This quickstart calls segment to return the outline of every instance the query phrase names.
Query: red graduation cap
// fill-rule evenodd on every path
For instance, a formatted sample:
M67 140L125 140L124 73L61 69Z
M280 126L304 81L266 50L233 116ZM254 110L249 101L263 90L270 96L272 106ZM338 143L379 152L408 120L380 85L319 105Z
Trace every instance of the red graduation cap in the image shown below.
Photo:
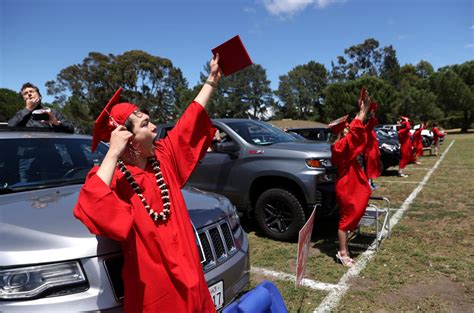
M228 76L244 68L253 64L246 49L241 40L239 35L238 35L225 42L211 50L213 54L219 53L219 65L224 75L224 76Z
M328 124L327 128L330 128L333 134L336 134L340 132L346 127L347 123L348 115L343 116L333 121Z
M97 146L100 141L110 141L111 132L119 125L124 125L125 122L130 115L139 108L136 105L128 103L122 103L118 104L122 87L120 87L115 93L109 101L94 123L93 139L92 140L91 151L93 152L96 150Z

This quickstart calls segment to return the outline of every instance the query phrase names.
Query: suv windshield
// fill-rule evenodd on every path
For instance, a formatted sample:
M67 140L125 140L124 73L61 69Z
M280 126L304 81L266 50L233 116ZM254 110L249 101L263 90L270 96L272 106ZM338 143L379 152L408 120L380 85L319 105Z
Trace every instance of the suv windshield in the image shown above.
M91 143L90 139L41 138L22 138L20 139L2 139L0 142L0 193L4 193L49 187L63 185L83 183L88 172L96 164L100 164L106 154L107 148L105 145L101 144L93 154L90 148Z
M272 126L268 124L256 121L248 120L249 121L229 122L225 123L241 136L245 140L250 144L259 145L270 145L276 143L294 141L298 140L280 129Z

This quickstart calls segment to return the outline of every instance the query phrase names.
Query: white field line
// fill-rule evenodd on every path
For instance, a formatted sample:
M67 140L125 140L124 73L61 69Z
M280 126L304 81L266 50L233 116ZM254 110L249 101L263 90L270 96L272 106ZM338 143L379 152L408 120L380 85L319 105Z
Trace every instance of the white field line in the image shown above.
M420 182L416 181L378 181L377 183L380 185L387 183L393 183L410 184L417 184Z
M289 274L275 271L257 267L251 267L251 273L261 274L261 275L274 277L281 280L295 281L297 276ZM339 288L338 285L325 283L320 282L304 278L301 282L302 285L313 289L327 291L333 290Z
M360 272L364 269L368 262L375 254L375 248L374 250L375 241L368 250L367 250L358 257L354 266L345 273L338 283L339 288L332 289L323 301L313 312L329 312L335 308L339 303L342 297L349 288L350 287L349 280L354 277L358 276ZM456 140L453 140L438 160L415 189L405 200L402 205L390 219L390 224L392 228L397 224L405 212L409 207L418 194L426 184L430 177L437 168ZM387 231L384 229L381 235L386 236Z

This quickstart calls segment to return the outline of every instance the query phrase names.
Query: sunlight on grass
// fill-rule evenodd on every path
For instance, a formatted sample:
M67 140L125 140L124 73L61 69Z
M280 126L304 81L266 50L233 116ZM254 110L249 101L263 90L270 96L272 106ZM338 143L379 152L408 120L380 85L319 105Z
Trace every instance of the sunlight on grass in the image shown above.
M376 311L383 312L418 311L468 312L474 305L474 264L473 260L474 222L474 134L464 135L454 135L450 134L440 150L444 152L454 138L456 141L444 159L439 165L400 221L392 231L392 236L384 241L376 255L358 277L351 281L351 287L335 311L342 312ZM336 284L346 272L345 268L335 262L334 256L337 251L336 224L321 231L321 224L315 228L311 244L310 253L307 263L306 278L326 283ZM296 251L296 243L282 243L258 236L253 231L249 233L252 266L261 267L295 275ZM440 157L426 156L421 159L422 164L417 167L411 164L405 171L411 175L406 179L395 176L396 170L390 169L387 174L377 179L376 183L380 186L372 195L390 198L392 208L398 209ZM327 293L306 288L294 289L294 282L281 281L274 278L252 274L253 287L264 278L276 282L290 312L312 312L324 298Z

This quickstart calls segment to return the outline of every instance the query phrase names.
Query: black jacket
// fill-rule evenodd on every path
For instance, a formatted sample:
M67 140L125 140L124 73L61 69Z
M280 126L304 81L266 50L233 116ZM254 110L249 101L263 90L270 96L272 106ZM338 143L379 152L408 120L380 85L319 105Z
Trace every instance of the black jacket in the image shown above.
M41 121L33 120L32 117L32 111L25 108L16 113L8 122L8 127L45 127L52 128L67 132L73 133L74 129L73 125L60 113L55 110L56 109L51 109L52 112L61 123L61 124L57 126L46 123ZM43 106L39 105L34 109L41 109Z

